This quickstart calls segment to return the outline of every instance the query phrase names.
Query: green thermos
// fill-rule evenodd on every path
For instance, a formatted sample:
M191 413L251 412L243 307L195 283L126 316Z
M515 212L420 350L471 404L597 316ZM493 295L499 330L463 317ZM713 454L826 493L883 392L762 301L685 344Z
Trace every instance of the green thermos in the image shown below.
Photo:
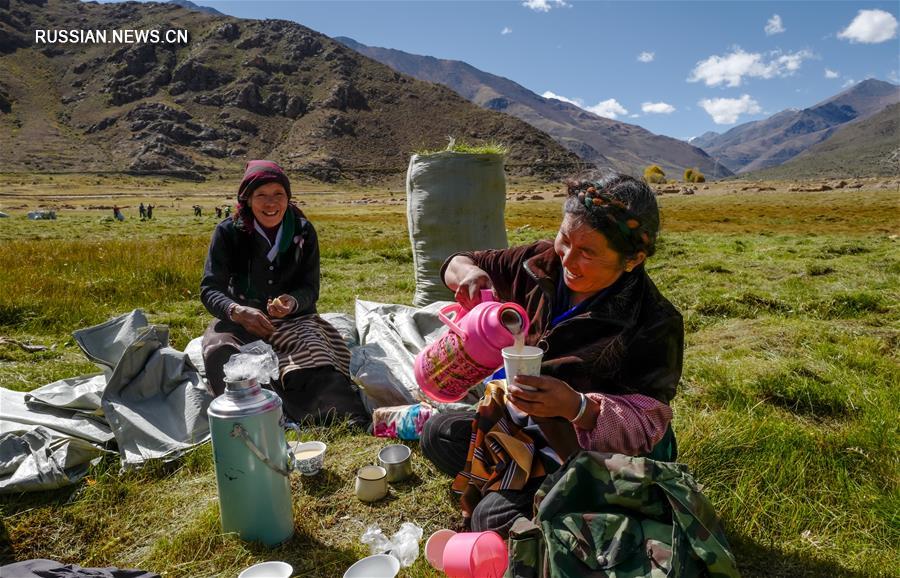
M226 532L237 532L243 540L257 540L268 546L274 546L289 540L294 530L289 476L294 462L290 459L282 424L282 401L275 393L261 388L254 378L238 381L226 381L226 392L212 401L208 410L217 481L222 529Z

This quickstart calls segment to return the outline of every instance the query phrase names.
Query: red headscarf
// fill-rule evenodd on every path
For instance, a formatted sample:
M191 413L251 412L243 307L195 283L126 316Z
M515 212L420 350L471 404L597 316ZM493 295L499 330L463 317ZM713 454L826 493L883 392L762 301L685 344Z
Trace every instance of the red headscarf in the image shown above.
M246 165L245 172L238 191L238 203L245 203L254 190L265 183L274 182L280 183L284 188L289 199L291 196L291 192L289 179L282 168L274 162L266 160L251 160Z

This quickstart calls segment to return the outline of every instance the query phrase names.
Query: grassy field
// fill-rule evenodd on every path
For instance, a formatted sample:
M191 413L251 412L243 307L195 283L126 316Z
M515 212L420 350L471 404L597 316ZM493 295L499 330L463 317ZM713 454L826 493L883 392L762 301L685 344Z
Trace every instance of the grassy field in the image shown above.
M687 340L684 375L674 406L681 461L687 463L722 517L745 576L900 576L900 415L900 332L898 230L900 198L896 188L812 193L735 193L727 182L693 196L665 195L660 198L664 233L648 268L660 289L686 316ZM94 566L118 565L151 569L169 577L232 576L255 561L281 558L294 566L298 576L335 577L365 552L358 538L368 524L379 523L388 535L410 520L431 531L458 525L457 501L448 491L449 482L414 451L415 478L392 488L390 498L373 505L361 504L352 495L353 471L372 460L386 441L338 429L307 431L304 438L328 441L327 471L316 479L294 480L295 539L272 552L219 531L214 470L208 445L179 461L121 475L114 455L101 461L82 484L55 492L0 497L0 562L41 557ZM7 183L0 208L14 216L0 220L0 335L51 346L46 352L28 353L11 345L0 345L0 386L25 391L57 379L96 371L75 346L70 332L140 306L155 323L169 324L176 348L201 333L209 319L196 294L214 217L190 217L190 204L228 198L217 185L128 182L130 211L149 193L163 200L154 222L112 222L102 191L115 189L114 181L65 184L44 179ZM408 304L414 288L402 193L329 191L304 195L304 209L319 231L323 259L320 310L352 312L354 298ZM545 193L546 200L509 203L506 218L512 244L554 235L560 201ZM56 195L52 203L70 205L55 221L26 222L21 213L35 207L42 188ZM421 557L402 577L437 576Z

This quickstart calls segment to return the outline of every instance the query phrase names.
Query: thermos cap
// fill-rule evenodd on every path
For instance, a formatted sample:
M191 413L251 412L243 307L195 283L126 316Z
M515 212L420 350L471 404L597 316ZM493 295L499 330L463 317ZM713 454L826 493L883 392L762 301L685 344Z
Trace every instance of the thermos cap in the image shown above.
M219 396L212 401L207 411L210 416L226 418L241 417L260 414L280 407L282 403L280 397L271 391L262 389L254 378L244 380L232 381L226 380L226 390L224 394Z

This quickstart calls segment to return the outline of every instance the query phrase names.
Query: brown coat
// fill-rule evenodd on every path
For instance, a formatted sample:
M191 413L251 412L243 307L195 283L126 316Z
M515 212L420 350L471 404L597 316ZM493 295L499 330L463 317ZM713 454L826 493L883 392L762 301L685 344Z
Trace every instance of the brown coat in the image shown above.
M459 253L470 258L489 275L501 300L517 302L527 310L531 324L525 343L541 347L545 352L542 373L565 381L577 391L616 394L639 393L668 404L675 395L683 364L684 333L682 316L669 301L662 296L642 266L622 275L604 296L591 303L588 309L550 328L551 314L562 267L550 241L540 241L530 245L501 250L491 250ZM453 255L442 267L442 276Z

